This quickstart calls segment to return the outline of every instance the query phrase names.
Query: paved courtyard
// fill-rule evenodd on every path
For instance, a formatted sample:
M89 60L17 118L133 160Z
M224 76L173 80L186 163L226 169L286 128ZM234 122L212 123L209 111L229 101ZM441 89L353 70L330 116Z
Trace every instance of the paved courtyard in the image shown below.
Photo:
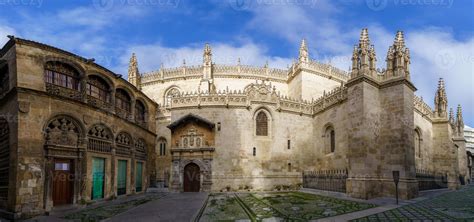
M43 216L31 219L29 221L137 221L337 221L459 221L474 221L474 186L466 186L458 191L443 190L424 192L422 197L407 201L401 201L401 205L396 206L393 199L354 200L340 193L326 193L319 191L291 192L248 193L151 193L123 198L90 206L80 209L60 211L50 216Z

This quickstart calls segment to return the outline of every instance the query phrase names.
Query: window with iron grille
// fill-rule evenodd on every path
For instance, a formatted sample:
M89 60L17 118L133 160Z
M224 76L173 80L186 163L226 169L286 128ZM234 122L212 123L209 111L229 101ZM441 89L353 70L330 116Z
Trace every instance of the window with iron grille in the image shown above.
M131 99L127 92L125 90L121 89L117 89L115 96L115 104L117 108L124 110L128 112L131 112Z
M80 90L80 83L79 74L76 69L75 69L69 65L63 63L57 62L48 62L45 66L45 82L55 85L75 90Z
M256 119L256 135L259 136L267 136L268 134L268 118L264 111L262 111L258 113Z
M98 99L108 103L110 102L110 88L106 82L101 78L97 76L89 76L88 82L86 87L86 91L87 95L91 96Z
M112 149L112 144L113 136L109 128L99 124L100 125L95 125L89 130L88 135L89 138L88 143L88 150L90 151L104 153L110 153Z
M135 106L135 118L136 122L141 123L145 123L146 121L146 112L145 107L141 101L137 100Z

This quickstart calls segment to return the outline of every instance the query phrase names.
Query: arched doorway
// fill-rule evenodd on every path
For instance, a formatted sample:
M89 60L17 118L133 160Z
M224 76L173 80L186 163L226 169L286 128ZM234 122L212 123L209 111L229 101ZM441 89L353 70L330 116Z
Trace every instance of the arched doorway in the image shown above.
M198 165L193 163L189 163L189 164L185 166L184 170L183 179L184 183L183 184L184 188L184 192L199 192L200 190L200 169Z

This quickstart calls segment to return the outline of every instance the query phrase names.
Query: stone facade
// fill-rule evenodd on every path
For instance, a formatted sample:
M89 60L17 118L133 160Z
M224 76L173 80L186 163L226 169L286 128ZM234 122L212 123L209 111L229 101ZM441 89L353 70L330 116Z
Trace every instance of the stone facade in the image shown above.
M274 190L282 187L296 188L302 185L302 171L343 172L348 171L346 190L351 196L365 199L383 196L393 196L395 192L392 171L400 171L399 190L402 198L409 199L418 196L417 172L428 171L449 176L449 187L455 189L459 187L460 177L468 178L467 163L461 160L466 154L464 143L455 129L463 124L461 111L451 125L447 115L447 98L443 84L438 88L435 111L413 92L417 90L410 80L410 52L405 45L403 33L397 32L394 43L387 52L386 69L377 69L375 51L370 42L368 31L363 29L359 43L354 48L351 71L346 72L310 59L306 41L301 44L299 57L287 70L241 65L239 60L236 65L221 65L212 63L212 51L209 45L205 46L202 65L171 68L162 67L157 71L141 74L138 82L134 76L129 80L160 105L157 116L157 134L161 142L169 144L167 152L157 157L157 176L161 186L170 186L172 190L183 191L184 164L196 161L211 178L205 187L201 179L201 190L220 191L249 190ZM183 121L189 114L214 124L213 132L213 141L207 150L198 150L175 142L184 135L165 127ZM259 112L265 112L267 134L258 136ZM183 129L189 129L192 125L182 124ZM179 148L179 155L174 151Z
M113 199L121 194L131 194L143 192L149 184L155 182L155 158L156 127L155 116L157 104L131 84L110 71L94 63L92 59L86 59L65 51L43 44L10 36L10 40L0 51L2 85L0 92L0 152L2 175L0 183L0 216L13 219L24 218L49 212L60 204L84 204L97 199ZM126 160L125 177L122 182L125 190L119 194L118 164L119 160ZM118 93L125 96L121 98Z

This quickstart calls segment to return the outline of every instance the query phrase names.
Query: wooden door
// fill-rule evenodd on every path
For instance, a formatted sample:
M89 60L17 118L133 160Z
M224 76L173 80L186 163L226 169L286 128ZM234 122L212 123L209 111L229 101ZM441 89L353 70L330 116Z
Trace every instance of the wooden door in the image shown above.
M74 181L74 170L73 165L71 160L63 159L55 159L53 178L53 190L52 188L53 196L52 194L53 201L53 205L55 206L68 204L72 204L73 200L73 196L74 190L73 191Z
M199 192L200 190L200 170L199 166L193 163L189 163L191 164L186 165L184 169L184 173L183 177L184 185L183 183L184 188L184 192Z
M100 199L104 197L104 187L105 167L105 159L101 158L93 158L92 161L92 199Z
M118 162L118 166L117 185L117 195L122 195L126 194L127 174L127 161L125 160L119 160Z
M143 163L141 162L137 162L136 165L136 181L135 179L136 187L136 192L141 192L143 188L142 187L143 176L142 178L143 170Z

